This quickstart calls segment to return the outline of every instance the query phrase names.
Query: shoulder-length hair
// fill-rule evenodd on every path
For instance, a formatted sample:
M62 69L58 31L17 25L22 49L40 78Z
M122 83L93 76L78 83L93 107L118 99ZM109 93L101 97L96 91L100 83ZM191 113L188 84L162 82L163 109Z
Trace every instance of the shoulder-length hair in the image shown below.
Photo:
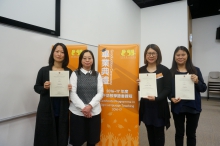
M160 49L156 44L149 44L146 48L144 54L144 64L148 65L148 62L146 58L147 51L150 49L152 49L157 52L157 56L156 65L159 65L162 61L162 57Z
M83 68L82 61L83 57L86 52L89 52L91 55L93 59L93 63L91 67L92 75L96 75L95 68L95 59L93 54L91 50L83 50L80 55L79 58L78 70L78 74L80 74L80 69Z
M183 46L178 46L175 50L173 56L172 66L170 70L171 70L171 73L174 78L176 72L178 69L177 62L176 64L175 57L176 53L180 50L184 51L185 53L186 51L187 56L187 60L185 65L186 69L189 74L197 74L196 68L194 66L191 60L190 55L190 54L187 48Z
M68 63L69 65L69 59L67 47L62 43L56 43L52 48L49 58L49 66L53 66L54 64L54 59L53 55L57 47L57 46L61 46L64 52L64 59L62 63L62 67L64 68L67 67Z

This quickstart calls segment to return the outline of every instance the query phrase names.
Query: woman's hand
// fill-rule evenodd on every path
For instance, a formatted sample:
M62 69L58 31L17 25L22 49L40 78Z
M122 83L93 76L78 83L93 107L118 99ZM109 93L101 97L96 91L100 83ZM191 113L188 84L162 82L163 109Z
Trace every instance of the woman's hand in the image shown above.
M171 101L176 104L177 103L181 101L181 100L182 99L173 97L172 99L171 97Z
M70 84L68 84L68 89L69 91L72 90L72 85Z
M50 87L50 82L48 81L47 80L44 84L44 88L47 89L51 88Z
M155 101L155 96L148 96L147 99L151 101Z
M140 79L135 80L137 81L137 82L139 86Z
M83 108L82 111L82 112L86 118L91 118L92 116L91 112L92 110L92 106L89 104Z
M198 76L194 74L191 75L191 80L195 83L197 84L199 80L198 81Z

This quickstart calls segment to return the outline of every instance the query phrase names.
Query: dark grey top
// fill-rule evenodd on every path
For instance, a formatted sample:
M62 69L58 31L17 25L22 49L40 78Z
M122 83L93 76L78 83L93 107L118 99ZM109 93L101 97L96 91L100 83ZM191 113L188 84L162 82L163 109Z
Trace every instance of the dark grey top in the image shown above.
M75 71L77 78L77 93L80 99L82 100L84 104L86 104L90 103L90 102L97 93L97 83L98 85L97 80L98 75L97 71L95 76L89 73L85 74L80 70L80 74L78 71L79 70Z

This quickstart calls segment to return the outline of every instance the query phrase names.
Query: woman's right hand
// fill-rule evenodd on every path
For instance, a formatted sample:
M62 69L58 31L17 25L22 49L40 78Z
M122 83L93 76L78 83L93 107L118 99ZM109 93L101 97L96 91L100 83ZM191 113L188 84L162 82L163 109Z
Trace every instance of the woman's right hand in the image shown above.
M171 101L175 104L181 101L181 100L182 99L178 98L173 97L172 99L171 97Z
M44 84L44 88L47 89L51 88L50 87L50 82L48 81L47 80Z
M135 80L137 81L137 82L139 86L140 79Z

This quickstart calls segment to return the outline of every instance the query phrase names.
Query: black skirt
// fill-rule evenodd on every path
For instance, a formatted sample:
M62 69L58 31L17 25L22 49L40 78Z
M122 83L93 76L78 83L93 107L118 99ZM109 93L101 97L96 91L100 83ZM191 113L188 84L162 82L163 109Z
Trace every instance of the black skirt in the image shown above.
M101 114L96 115L91 118L87 118L83 116L79 116L72 113L71 112L70 121L70 141L69 143L73 145L83 145L84 142L87 142L91 144L95 144L99 142L100 141L101 123Z

